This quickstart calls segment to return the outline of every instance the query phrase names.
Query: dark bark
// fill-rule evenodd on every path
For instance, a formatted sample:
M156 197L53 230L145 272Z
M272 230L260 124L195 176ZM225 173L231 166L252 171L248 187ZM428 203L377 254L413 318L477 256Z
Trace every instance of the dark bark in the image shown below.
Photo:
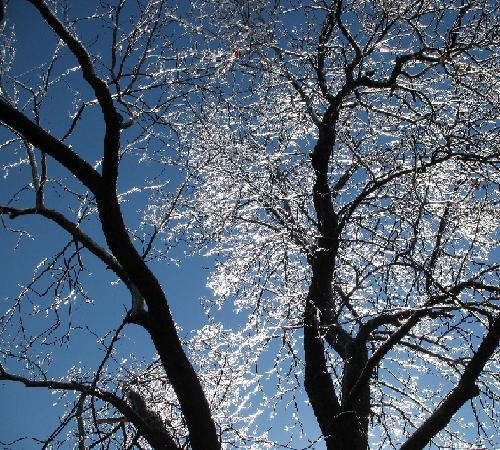
M305 388L315 415L328 447L333 448L335 438L332 428L333 418L341 414L340 406L331 377L328 372L324 352L324 346L320 328L322 324L329 322L333 308L332 284L336 247L333 238L336 225L336 221L330 196L327 176L329 155L334 141L334 136L327 133L322 133L312 155L312 163L316 177L313 189L313 199L317 216L318 230L321 234L318 240L318 249L312 259L312 278L306 303L304 338L305 364Z
M67 146L59 140L34 123L27 117L16 109L0 96L0 121L12 129L35 147L42 149L45 153L53 158L67 169L80 181L89 189L94 193L99 189L101 182L101 176L92 166L81 158Z
M108 244L113 254L121 263L132 282L138 289L146 303L148 311L148 330L170 381L178 397L189 431L190 441L193 449L207 450L220 448L215 426L211 416L210 408L205 396L198 378L181 345L167 302L165 295L158 281L149 269L131 242L124 224L117 198L114 192L103 191L96 197L102 226Z
M330 374L328 373L324 351L324 345L318 329L316 315L316 309L309 301L306 310L306 321L304 329L305 373L305 389L322 433L328 448L332 449L338 442L332 426L334 418L339 416L341 412L340 406Z
M350 444L350 448L354 450L363 450L368 448L368 433L370 406L370 385L368 382L363 385L355 395L351 395L351 389L365 366L368 359L368 351L365 342L354 340L351 344L347 346L346 352L347 356L344 363L344 370L342 380L342 409L344 412L344 416L342 420L342 429L352 432Z
M21 216L32 215L39 215L51 220L73 236L74 240L79 242L88 250L106 264L108 268L112 270L129 288L131 288L130 281L127 275L114 256L99 245L88 235L84 233L80 226L72 222L59 212L51 209L46 208L43 206L34 208L20 209L4 206L0 206L0 214L8 214L11 219Z
M70 149L0 98L0 120L14 130L34 146L44 151L59 162L96 195L101 223L106 240L113 255L124 269L128 277L141 293L146 301L150 320L148 330L180 402L190 434L190 440L194 449L218 449L220 446L208 404L198 379L181 345L164 293L158 282L138 253L131 242L122 218L115 190L103 184L101 176L86 162L79 157Z
M312 155L312 163L316 177L313 189L313 199L317 217L319 237L315 254L312 259L312 278L306 303L304 338L305 362L305 388L328 449L347 450L365 450L368 444L368 421L370 405L370 392L368 383L354 396L349 395L350 390L362 371L368 359L368 355L365 342L356 341L338 324L335 315L335 302L332 289L336 255L338 250L339 240L338 219L333 207L331 192L328 181L329 160L335 140L334 129L325 126L320 132L320 136ZM342 386L342 400L340 404L332 380L327 368L323 336L345 362Z
M122 122L122 118L119 113L115 109L112 96L105 81L99 78L95 72L92 62L85 48L76 37L72 35L50 10L43 0L28 0L39 12L46 22L58 36L68 47L76 58L81 68L83 77L93 90L103 114L105 125L104 148L104 153L102 173L103 179L112 186L116 186L116 181L118 174L118 163L120 139L120 129Z
M90 385L74 382L63 382L51 380L46 380L40 381L27 379L27 378L5 372L0 365L0 380L12 381L23 383L26 387L45 388L55 390L77 391L89 396L98 398L112 405L126 417L128 421L134 424L138 431L151 445L156 450L178 450L179 448L167 431L154 429L123 400L114 394L94 388Z
M168 306L166 297L158 281L137 251L130 239L123 220L116 192L120 139L121 117L115 109L111 94L105 82L96 75L90 58L83 46L52 13L42 0L29 0L38 10L47 23L66 44L77 59L81 67L83 76L94 92L101 108L106 126L103 147L103 170L101 175L67 146L38 126L4 100L0 98L0 120L33 145L54 158L66 168L88 188L92 191L96 198L102 229L111 252L146 302L148 310L147 330L150 335L171 383L176 393L188 427L190 442L193 449L208 450L221 448L208 403L198 378L183 349Z
M453 416L466 402L479 394L479 390L476 384L478 378L489 360L496 350L499 341L500 331L500 315L495 320L486 336L476 352L467 365L457 385L448 395L432 414L419 426L408 440L402 445L401 450L419 450L424 448L431 440L435 435L445 428Z

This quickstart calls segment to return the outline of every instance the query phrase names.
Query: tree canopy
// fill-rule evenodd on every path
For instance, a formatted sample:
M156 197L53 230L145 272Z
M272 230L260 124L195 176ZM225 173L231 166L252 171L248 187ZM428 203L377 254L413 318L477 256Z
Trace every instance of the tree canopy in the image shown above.
M353 449L496 446L498 387L496 352L500 330L498 314L498 204L499 180L498 7L493 0L307 0L224 0L220 1L124 0L76 3L59 0L19 0L32 17L34 32L16 22L12 2L7 3L1 27L0 100L2 187L0 198L1 233L19 237L16 247L3 248L4 258L34 246L44 252L15 295L4 295L1 312L0 371L1 390L15 382L56 392L64 412L56 429L36 441L45 448L60 448L71 442L78 448L228 449L233 448ZM172 302L190 292L189 286L172 290L163 268L175 265L203 284L206 272L190 269L190 258L206 258L208 296L185 301L184 310L204 311L204 319L183 323L172 312ZM43 29L48 51L40 62L21 41ZM138 348L131 343L134 336L147 336L152 345ZM23 448L31 434L28 426L24 437L4 445ZM52 239L43 238L52 225L61 231ZM57 363L70 352L71 365ZM92 363L82 362L81 352L91 356Z

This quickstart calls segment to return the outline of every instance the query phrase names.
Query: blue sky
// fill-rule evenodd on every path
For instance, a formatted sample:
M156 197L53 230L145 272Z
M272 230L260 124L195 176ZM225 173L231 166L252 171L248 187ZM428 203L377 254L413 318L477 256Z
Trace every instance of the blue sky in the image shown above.
M50 348L56 355L47 372L54 377L63 376L71 366L97 367L103 350L96 350L95 336L102 336L120 324L130 302L130 295L123 287L111 284L117 278L90 254L85 260L85 266L92 276L87 278L85 285L90 298L94 300L92 306L78 301L72 308L72 324L75 329L70 343ZM3 278L1 298L15 297L31 278L34 269L41 260L57 252L69 240L69 236L55 225L40 217L26 216L13 221L3 218L7 227L27 230L32 235L20 237L17 233L4 228L0 228L0 244L4 257L0 259L0 272ZM0 383L0 441L8 443L24 436L45 439L54 431L64 410L61 406L52 406L58 396L44 389L29 389L17 383ZM184 257L184 248L178 247L172 254L182 262L179 266L162 262L150 264L164 286L174 318L182 329L181 336L185 337L207 321L199 299L213 294L204 286L213 260L198 256ZM14 73L29 73L28 77L37 80L41 72L38 67L46 63L57 42L53 34L30 4L24 1L10 1L6 15L16 31L16 53ZM98 113L85 115L79 131L72 137L71 144L90 162L97 160L102 146L102 122ZM53 89L55 95L48 98L42 119L42 125L55 135L61 136L69 122L67 111L71 90ZM122 340L124 350L147 360L153 356L153 348L146 333L141 329L133 325L126 328L126 339ZM135 160L131 159L122 164L119 181L120 190L125 191L158 169L144 164L138 168ZM30 166L23 165L10 169L8 177L2 180L0 201L3 205L23 184L29 182ZM67 204L61 204L58 190L46 188L46 206L67 212ZM135 212L142 197L138 196L124 207L126 221L130 224L137 220ZM97 222L84 223L84 230L100 243L102 238ZM67 177L66 172L49 160L49 175ZM8 163L25 155L14 156L4 152L0 157L0 164ZM34 441L27 440L19 443L17 448L39 448ZM29 192L18 206L32 207L33 198ZM81 89L83 85L80 72L68 78ZM310 437L319 435L314 420L305 420L312 427ZM272 423L265 420L263 424L267 429L270 425L284 425L277 416ZM170 174L173 189L179 177L174 169ZM68 317L69 307L63 307L60 311L64 322ZM63 60L68 67L76 63L71 56ZM2 142L10 135L1 127L0 136ZM230 318L229 310L225 308L221 313L223 317ZM77 328L89 326L93 334ZM85 4L77 3L76 8L85 10ZM287 440L287 436L278 435L274 438ZM236 326L230 320L227 327ZM40 327L39 323L33 321L33 326Z
M33 269L39 261L47 255L56 252L69 237L54 225L39 217L24 217L11 221L4 219L8 227L29 229L34 238L24 238L18 241L18 234L0 228L0 244L4 257L0 259L0 270L3 280L1 297L11 297L17 294L20 286L29 281ZM57 426L60 409L52 407L54 395L42 389L27 389L18 384L0 382L0 441L8 442L20 436L33 435L43 439ZM174 317L186 334L206 321L198 299L203 296L212 294L204 287L208 271L205 267L214 262L200 257L183 258L183 249L179 247L177 256L183 261L179 267L164 262L154 263L152 267L164 286ZM86 261L86 266L93 274L86 283L89 295L95 301L93 305L79 304L74 312L75 325L88 325L99 337L119 325L130 302L129 295L123 287L112 285L113 275L104 269L101 262L90 256ZM50 55L56 40L29 2L18 0L11 0L7 13L9 20L15 24L17 35L16 72L26 72L45 62ZM53 374L63 375L68 367L82 362L94 367L100 361L100 353L95 350L95 339L87 333L75 331L71 347L60 346L57 351L57 358L51 367ZM97 113L85 118L81 132L71 141L75 148L85 149L85 157L91 161L96 158L101 148L102 123ZM153 349L146 334L136 326L129 326L126 331L128 340L124 341L130 351L146 358L152 357ZM22 166L10 170L10 176L2 181L0 200L3 204L29 177L29 167ZM120 189L125 190L134 185L136 180L141 183L149 170L156 170L151 165L137 171L137 167L132 159L124 165L120 180ZM61 132L58 106L68 101L64 93L59 97L51 98L48 103L53 112L45 115L48 120L42 124L57 135ZM65 205L59 205L57 191L47 191L48 206L64 209ZM127 218L132 222L137 205L133 201L125 207ZM97 224L90 223L85 226L96 238L101 240ZM313 420L309 417L310 437L316 436L318 432ZM49 168L52 174L63 173L51 162ZM7 136L4 129L0 129L0 142ZM0 162L4 163L10 156L0 154ZM78 72L71 80L80 84ZM39 448L31 443L19 448ZM78 3L76 7L85 9L85 3ZM30 198L26 197L26 206L30 206ZM32 76L38 76L35 69Z
M22 238L2 227L0 231L0 246L3 256L0 260L0 272L2 276L2 298L18 295L20 285L25 285L31 278L34 268L45 256L57 251L70 237L55 225L40 217L22 217L15 220L4 219L6 225L13 228L30 230L33 238ZM21 436L34 435L41 439L47 437L57 425L60 409L52 407L54 395L43 389L28 389L18 383L0 383L0 441L8 442ZM180 267L163 263L154 267L164 285L176 321L186 330L195 328L205 319L202 308L197 298L208 293L205 287L207 261L199 257L192 257ZM89 256L84 263L94 275L86 284L90 297L95 300L94 305L78 304L74 315L75 323L88 324L99 336L119 325L130 302L130 296L123 287L110 285L115 278L95 257ZM44 63L51 54L56 40L50 29L44 25L36 10L26 1L11 1L8 6L7 15L9 22L16 27L16 49L15 72L22 73L31 70ZM57 359L50 370L55 374L64 375L66 368L81 361L85 361L94 366L101 355L95 351L95 343L86 334L75 332L72 347L57 349ZM29 168L25 165L10 170L8 177L2 180L1 200L3 204L20 186L19 180L29 180ZM133 324L127 328L130 350L147 358L152 355L152 347L146 334ZM102 147L98 131L103 126L97 119L88 121L73 145L85 148L93 145L97 150ZM49 103L55 113L43 115L48 120L41 124L58 135L58 98L52 98ZM47 206L59 209L58 199L47 190ZM60 173L60 169L49 160L49 174ZM23 443L20 448L38 448L35 443ZM130 172L121 178L123 188L130 177ZM2 128L0 134L2 142L9 134ZM10 156L0 155L1 164L6 163ZM30 207L31 198L27 197L23 206ZM32 76L37 77L39 73L34 69ZM64 117L67 124L67 112ZM182 257L181 248L178 255Z

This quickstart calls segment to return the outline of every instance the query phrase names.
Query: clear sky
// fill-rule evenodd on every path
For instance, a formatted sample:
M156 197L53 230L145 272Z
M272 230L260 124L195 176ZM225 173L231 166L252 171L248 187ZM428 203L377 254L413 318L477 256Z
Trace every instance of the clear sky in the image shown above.
M72 325L75 329L71 342L54 347L56 356L48 371L55 376L64 376L68 368L75 365L94 367L99 363L102 352L96 344L96 339L119 325L130 303L129 294L123 287L112 283L116 278L94 258L89 256L84 263L93 276L86 278L86 286L90 298L95 302L91 305L80 302L72 309ZM0 272L2 278L0 298L12 297L18 294L20 287L29 281L34 268L43 258L56 252L69 239L66 233L40 217L22 217L12 221L3 219L7 228L0 227ZM53 407L54 395L43 389L28 389L19 384L0 382L0 441L6 443L23 436L34 436L43 440L57 427L61 407ZM204 286L212 260L195 257L185 258L181 246L173 254L181 260L181 264L155 263L151 266L163 284L175 319L182 329L182 337L206 322L199 298L213 294ZM7 11L8 20L16 29L16 49L15 72L32 71L32 76L38 77L37 67L51 56L56 40L54 36L31 5L24 0L10 0ZM95 160L102 146L102 122L96 114L85 117L82 129L73 139L72 143L75 148L85 149L85 157L90 161ZM144 332L136 326L128 326L126 330L127 338L120 342L121 348L148 360L153 354L153 348ZM4 204L29 178L30 169L26 164L8 169L10 174L0 173L4 177L0 194L0 204ZM64 114L67 124L67 112L59 107L68 103L68 90L59 97L55 96L48 101L49 109L43 117L49 118L41 124L55 134L60 135L59 114ZM124 191L143 181L151 168L144 164L139 170L132 160L124 163L120 177L120 190ZM127 221L133 222L141 197L137 196L124 207ZM58 203L59 198L56 190L47 190L47 206L62 210L67 206ZM304 420L309 437L320 435L311 414ZM86 230L102 242L97 224L88 223ZM0 151L0 165L16 162L16 158ZM16 448L28 449L40 447L32 441L23 441ZM32 236L23 236L20 240L18 233L8 229L28 229ZM62 174L62 170L50 162L49 168L50 174ZM91 2L74 2L74 8L85 10ZM9 135L0 127L0 143ZM76 83L81 83L81 74L77 73L72 79ZM32 206L30 197L26 196L25 207ZM61 310L67 320L69 306ZM178 177L172 172L173 188ZM320 450L323 446L317 443L313 448ZM0 313L6 308L0 302ZM14 446L5 445L6 450Z
M54 359L48 369L54 377L64 376L71 366L95 367L99 364L102 353L95 341L120 324L130 301L129 294L123 287L112 284L116 277L104 268L101 262L90 256L85 261L86 268L92 273L85 284L90 298L94 300L93 306L78 301L72 308L72 325L75 329L70 342L50 348L54 353ZM0 260L0 272L2 276L2 298L13 298L30 280L34 269L40 261L58 251L69 240L69 236L53 224L40 217L27 216L11 220L4 218L5 227L0 227L0 246L3 256ZM54 406L57 395L44 389L29 389L18 383L0 383L0 441L7 445L3 448L38 448L39 444L30 440L23 440L12 446L8 444L21 437L33 437L44 440L55 430L64 409L60 406ZM182 329L181 336L185 337L206 321L199 299L212 293L204 286L208 275L207 267L214 261L200 257L184 257L183 248L178 248L172 254L182 262L179 266L162 262L151 265L165 289L174 318ZM34 8L24 0L9 1L6 13L9 25L15 27L16 41L15 73L29 73L35 80L42 73L38 68L51 57L56 41L53 33L43 22ZM84 149L87 160L92 161L91 151L95 151L95 161L102 146L102 122L98 113L84 117L81 129L72 139L73 148ZM61 135L62 129L68 122L67 108L69 91L60 93L55 89L55 95L48 100L42 119L42 125L56 135ZM118 344L125 350L147 360L153 355L153 349L146 334L134 325L126 327L126 338ZM3 205L24 184L29 183L30 167L25 164L4 171L0 199ZM141 184L148 168L138 168L133 162L122 165L119 181L120 188L123 192L133 186L135 181ZM61 205L57 192L46 189L47 206L64 211L67 205ZM136 197L130 204L124 205L126 219L133 221L140 197ZM103 242L98 227L89 222L84 228L98 241ZM10 164L25 155L14 156L0 153L0 164ZM49 160L49 176L65 175L62 169ZM314 420L310 417L304 424L311 427L311 437L319 434ZM31 236L20 236L7 228L28 230ZM32 206L32 197L26 195L22 204L25 208ZM281 416L274 418L273 424L278 430L287 424L280 423ZM74 2L73 7L84 12L88 4ZM82 88L81 74L77 73L71 80ZM0 128L0 141L4 141L9 135L4 128ZM67 318L68 308L61 308L63 321ZM176 174L172 173L172 188L175 188ZM91 334L77 327L89 327ZM287 436L273 436L287 441ZM63 121L58 120L59 114L64 114ZM84 22L79 29L86 31ZM270 422L265 421L264 426L269 427ZM314 447L320 450L321 444Z
M68 235L53 224L40 217L22 217L12 221L5 217L4 222L7 227L30 230L32 237L19 238L18 234L3 227L0 228L0 247L2 254L0 265L2 298L15 296L30 279L35 267L43 258L56 252L69 240ZM53 407L54 395L44 389L28 389L17 383L0 383L0 440L5 443L22 436L33 435L41 439L45 438L57 427L60 409ZM90 297L95 300L94 305L78 304L73 312L73 326L88 325L99 337L119 325L126 309L130 306L130 296L123 287L110 284L115 278L96 258L90 257L84 262L93 275L86 284ZM192 257L180 267L164 263L154 267L164 285L175 319L186 332L197 327L205 318L198 298L208 294L205 284L207 262L198 257ZM36 67L46 62L52 53L56 39L34 8L24 0L9 2L6 14L9 22L16 29L16 47L15 72L33 71L33 76L39 76ZM66 368L83 361L94 367L99 361L100 353L96 353L96 345L87 333L74 332L74 342L69 346L56 349L57 357L51 367L52 373L63 377ZM9 177L4 171L0 196L3 205L24 183L29 182L29 166L24 165L9 169ZM132 352L147 358L151 357L152 347L146 334L134 325L127 327L126 333L130 340L127 344ZM98 118L85 124L87 135L83 134L72 144L85 146L93 141L96 148L101 150L102 146L97 130L103 127ZM48 120L41 124L49 129L57 129L58 114L57 103L60 99L54 98L50 103L53 112L44 115ZM48 189L47 202L49 207L60 208L57 198ZM15 158L4 153L0 158L1 165L11 163ZM18 448L38 448L37 444L24 442ZM133 173L125 172L120 180L125 185ZM4 141L8 134L2 126L0 130L0 141ZM60 170L49 161L49 175ZM29 208L31 199L27 197L24 206ZM179 248L178 256L183 258L183 251ZM67 123L67 112L63 116Z

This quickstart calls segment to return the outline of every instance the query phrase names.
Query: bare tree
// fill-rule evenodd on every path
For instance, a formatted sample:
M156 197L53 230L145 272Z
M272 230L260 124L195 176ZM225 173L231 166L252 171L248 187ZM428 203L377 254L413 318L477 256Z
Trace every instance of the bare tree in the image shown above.
M1 207L2 214L8 214L11 219L30 214L36 214L56 223L71 235L72 240L42 272L57 270L55 266L63 259L66 266L55 281L59 292L65 283L73 284L71 272L79 271L78 265L81 245L96 256L124 282L131 292L133 306L124 321L140 324L150 335L169 381L176 393L189 434L190 445L194 448L220 448L219 441L206 399L197 376L183 349L163 290L146 263L147 248L142 254L134 245L123 220L117 186L120 161L128 149L120 143L123 130L132 125L139 111L142 117L138 121L139 132L129 146L137 146L150 139L149 130L157 122L162 108L168 108L169 98L163 98L166 88L175 85L171 70L167 70L179 55L173 53L164 31L171 23L164 2L151 2L138 12L130 31L124 31L121 25L125 2L120 2L101 13L111 27L107 52L111 53L105 61L93 59L72 30L76 24L62 22L44 1L31 1L32 5L59 39L55 53L45 72L41 87L25 86L23 82L13 78L9 81L13 91L10 98L6 87L1 100L1 121L18 136L14 141L8 141L6 145L25 146L32 172L31 188L35 195L35 204L27 209L5 205ZM78 70L91 91L90 98L75 98L76 110L64 135L56 137L43 128L42 118L43 104L53 86L65 81L52 76L62 51L67 48L78 65ZM43 196L48 183L47 158L51 158L63 166L89 193L75 192L76 197L83 200L74 220L47 206ZM66 143L78 125L80 119L88 108L99 108L104 126L100 172ZM129 415L123 408L130 409L124 401L109 392L99 393L98 385L102 364L91 383L80 383L65 388L79 390L87 396L95 396L111 403L129 419L154 448L178 448L166 429L161 435L136 414ZM90 213L97 214L106 243L106 247L99 244L84 232L80 222ZM2 378L23 381L8 373L6 368L2 368ZM22 93L17 95L18 89L27 91L31 96L25 105ZM56 388L65 387L44 380L46 387ZM35 147L42 153L39 159L34 155ZM169 95L176 96L174 87L168 90ZM155 101L155 106L147 107L151 98ZM17 302L10 311L16 312ZM71 193L71 187L61 187ZM106 72L106 80L99 72ZM9 311L4 319L9 322ZM161 75L153 76L156 69ZM68 295L75 295L74 288ZM162 45L163 51L155 50ZM26 289L33 290L32 284ZM29 110L31 118L25 114ZM73 251L72 242L76 243Z
M420 449L430 444L495 447L497 383L494 365L499 332L497 240L498 168L498 10L493 1L236 1L178 3L160 0L134 4L121 0L77 17L63 3L28 0L57 38L53 59L33 73L16 74L7 6L1 78L0 120L9 133L1 150L13 156L4 167L12 172L19 157L30 181L6 179L13 196L2 199L1 214L15 220L34 215L56 222L71 238L61 250L37 266L33 277L3 314L0 378L75 395L57 430L44 443L53 446L65 428L80 448L117 444L124 448L311 448L346 449L389 448ZM49 335L72 338L60 319L63 307L87 298L84 260L90 253L114 273L130 293L131 305L118 327L106 336L101 363L85 372L73 368L64 378L54 378L37 351ZM209 320L181 343L162 285L150 268L158 261L170 261L179 245L216 259L208 284L215 295L204 302ZM118 343L134 323L150 335L157 355L150 364L120 361ZM48 127L53 92L72 94L54 125ZM49 326L26 331L26 303L33 303L35 316L55 318ZM101 148L84 148L81 134L91 124L102 128ZM453 423L470 400L466 423L475 423L476 433ZM150 179L123 182L130 170L139 171L146 164ZM312 411L320 430L312 437L305 423ZM274 415L286 423L282 432L273 431ZM232 305L237 315L227 324L226 305Z

